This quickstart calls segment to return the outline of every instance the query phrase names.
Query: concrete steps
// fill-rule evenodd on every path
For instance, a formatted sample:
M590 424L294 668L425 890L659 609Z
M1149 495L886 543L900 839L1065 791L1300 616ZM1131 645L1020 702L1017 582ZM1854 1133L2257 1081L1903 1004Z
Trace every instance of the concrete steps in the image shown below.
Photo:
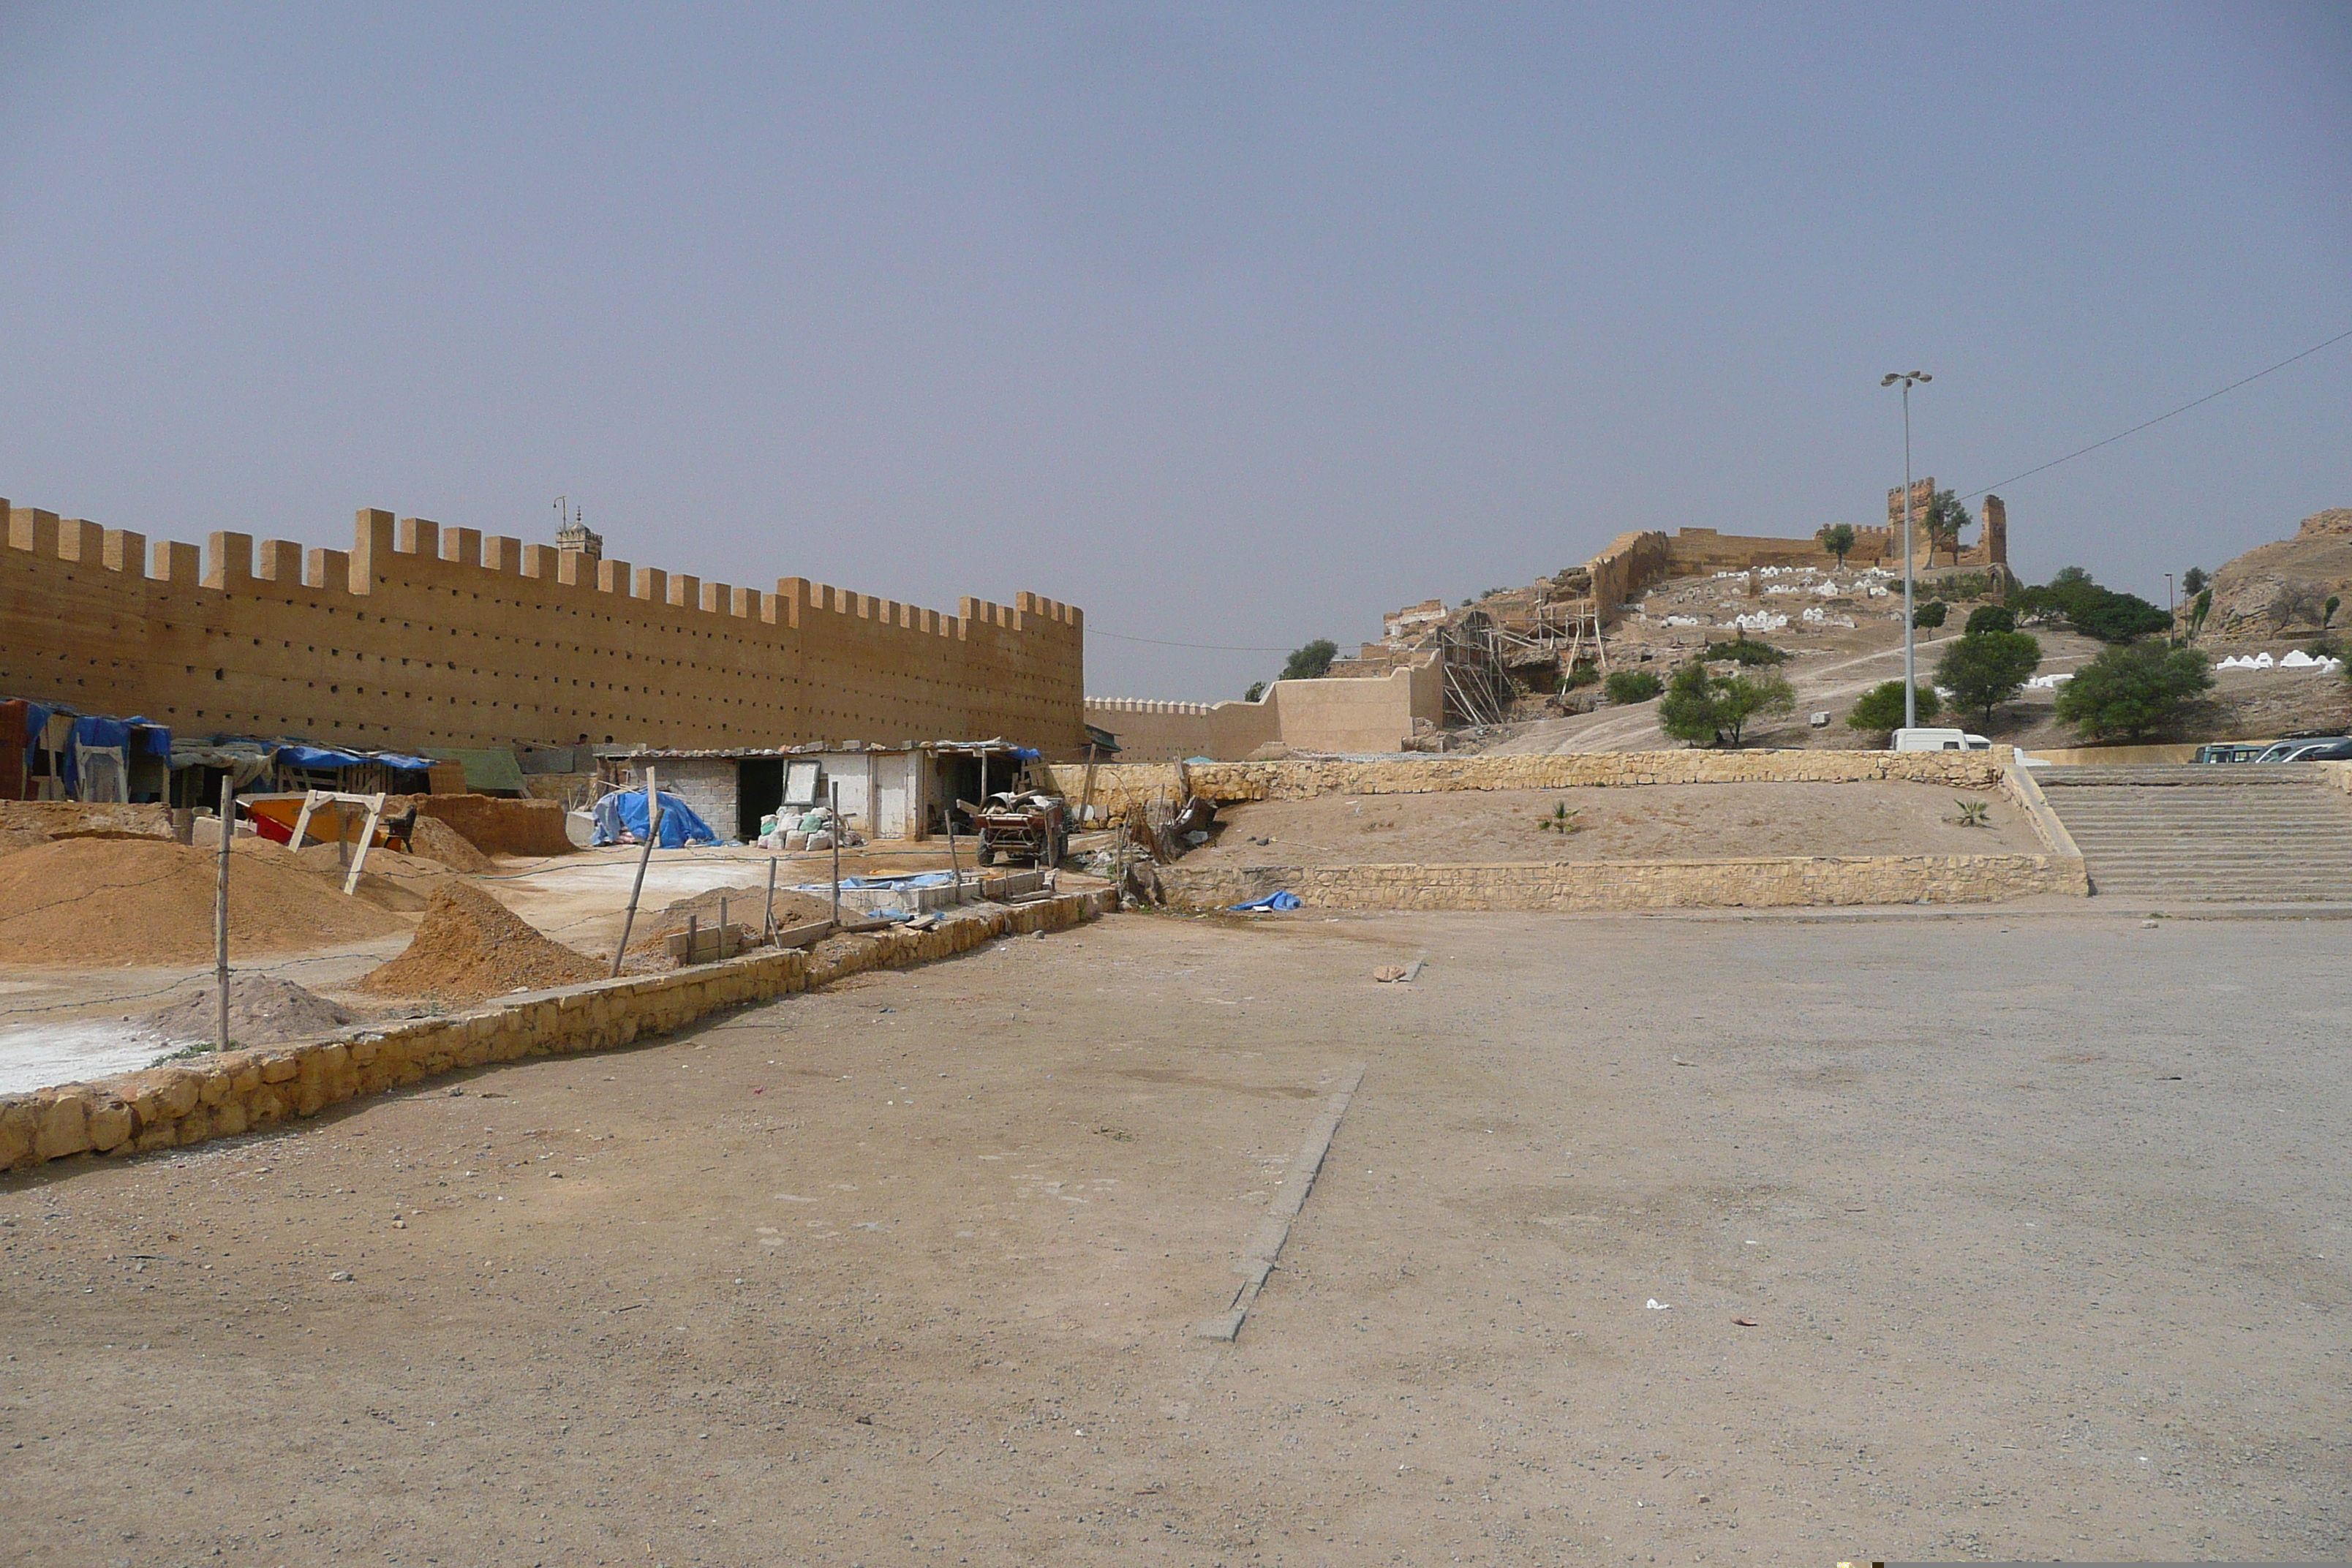
M2036 783L2083 852L2095 895L2155 900L2284 902L2352 899L2352 796L2326 787L2316 773L2289 764L2226 766L2055 768L2036 771Z

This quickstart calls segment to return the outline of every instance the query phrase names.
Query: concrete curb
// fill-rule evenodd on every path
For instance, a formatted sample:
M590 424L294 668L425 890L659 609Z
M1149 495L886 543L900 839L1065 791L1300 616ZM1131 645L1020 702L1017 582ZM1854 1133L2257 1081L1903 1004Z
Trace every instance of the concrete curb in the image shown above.
M1197 1336L1226 1342L1233 1342L1270 1273L1297 1216L1301 1213L1329 1146L1363 1077L1364 1064L1352 1064L1327 1102L1323 1112L1310 1129L1297 1156L1268 1207L1267 1214L1236 1267L1244 1279L1228 1311L1198 1325Z
M960 915L930 930L836 937L812 952L767 951L665 974L627 977L502 999L487 1007L308 1045L240 1049L103 1079L0 1097L0 1170L21 1172L80 1153L122 1154L183 1147L246 1131L463 1068L526 1057L599 1051L677 1030L718 1012L810 989L867 969L908 967L951 957L999 936L1060 930L1092 921L1116 906L1108 889Z

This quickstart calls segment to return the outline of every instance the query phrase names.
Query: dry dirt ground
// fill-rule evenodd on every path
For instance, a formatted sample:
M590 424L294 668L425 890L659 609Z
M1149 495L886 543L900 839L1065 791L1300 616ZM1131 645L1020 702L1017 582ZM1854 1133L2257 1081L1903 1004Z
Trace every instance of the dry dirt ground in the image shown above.
M1643 860L1769 856L2043 852L2028 819L2002 795L1908 784L1859 783L1719 784L1318 797L1308 800L1251 803L1221 811L1219 836L1185 857L1185 864L1405 864ZM1958 826L1962 800L1990 806L1990 827ZM1538 828L1563 804L1584 827L1570 835Z
M2340 1557L2351 1549L2347 1100L2340 923L1996 913L1954 918L1398 917L1234 923L1134 915L761 1007L635 1050L491 1068L242 1142L0 1183L0 1503L15 1563L742 1564L1825 1563L1848 1557ZM1286 1252L1234 1345L1193 1335L1235 1292L1234 1262L1337 1073L1366 1071ZM1373 967L1428 957L1412 984L1373 984Z

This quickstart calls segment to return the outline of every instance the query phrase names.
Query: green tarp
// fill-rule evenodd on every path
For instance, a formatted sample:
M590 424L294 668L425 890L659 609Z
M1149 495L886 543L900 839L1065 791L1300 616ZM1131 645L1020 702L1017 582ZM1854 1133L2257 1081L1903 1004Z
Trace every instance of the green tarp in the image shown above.
M458 762L464 766L467 789L471 793L511 795L520 796L528 794L521 767L514 752L506 749L480 750L423 749L422 754L432 759Z

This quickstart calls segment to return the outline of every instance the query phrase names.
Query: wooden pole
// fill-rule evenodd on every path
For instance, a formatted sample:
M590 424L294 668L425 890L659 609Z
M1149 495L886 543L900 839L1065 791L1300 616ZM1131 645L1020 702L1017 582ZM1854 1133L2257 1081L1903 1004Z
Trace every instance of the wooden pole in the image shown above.
M614 957L612 973L616 978L620 974L651 853L659 832L661 814L657 803L655 769L649 764L646 770L646 793L648 810L647 828L625 919L624 927Z
M842 833L837 783L829 784L831 820L829 835L832 855L832 920L836 928L841 924L840 852Z
M215 940L217 1001L216 1052L224 1052L230 1047L229 889L230 857L235 820L234 771L223 777L220 807L221 836L216 875Z
M767 881L765 911L763 921L764 938L768 944L772 945L775 933L775 925L773 914L773 900L778 866L778 858L772 855Z
M946 816L949 845L954 883L955 901L960 907L962 901L962 888L956 831L953 823L954 802L950 800Z

